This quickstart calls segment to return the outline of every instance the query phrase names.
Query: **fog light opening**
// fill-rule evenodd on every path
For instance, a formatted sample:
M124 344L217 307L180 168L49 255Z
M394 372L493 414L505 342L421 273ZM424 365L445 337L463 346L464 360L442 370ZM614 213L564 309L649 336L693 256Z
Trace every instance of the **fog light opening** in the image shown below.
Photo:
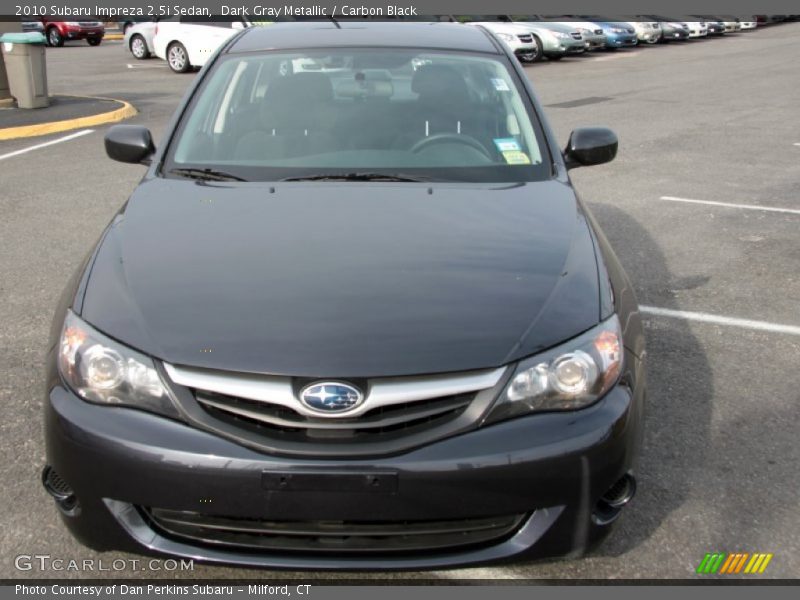
M73 490L69 485L51 466L47 465L42 472L42 482L45 489L55 500L58 507L66 514L71 515L76 514L78 507L78 500Z
M628 504L635 494L636 490L636 479L630 474L626 474L612 485L600 499L597 504L592 514L592 518L595 523L599 525L608 525L617 519L623 507Z

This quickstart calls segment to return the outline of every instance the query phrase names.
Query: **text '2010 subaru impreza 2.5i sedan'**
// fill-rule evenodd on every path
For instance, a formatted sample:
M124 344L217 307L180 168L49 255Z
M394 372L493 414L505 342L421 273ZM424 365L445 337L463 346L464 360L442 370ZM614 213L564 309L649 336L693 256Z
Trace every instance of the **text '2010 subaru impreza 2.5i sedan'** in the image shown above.
M72 534L91 548L163 553L213 562L293 568L424 568L518 557L577 556L601 540L635 492L635 459L641 436L645 390L643 329L630 284L606 239L570 184L569 169L613 160L618 140L607 128L576 129L562 152L542 115L531 85L509 49L485 29L447 23L283 23L241 32L222 46L193 84L157 150L147 129L132 125L110 128L105 141L111 159L149 165L147 173L69 284L55 317L49 352L46 409L47 462L42 477Z

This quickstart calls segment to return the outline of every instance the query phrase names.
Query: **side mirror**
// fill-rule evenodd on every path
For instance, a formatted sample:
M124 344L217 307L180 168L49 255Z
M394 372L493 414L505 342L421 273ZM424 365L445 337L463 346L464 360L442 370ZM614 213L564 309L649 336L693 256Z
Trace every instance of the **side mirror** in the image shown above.
M582 166L591 166L609 162L616 157L618 146L618 139L615 133L607 128L596 127L594 128L580 128L572 131L566 148L563 153L567 168L570 169Z
M127 163L142 164L150 164L152 156L155 150L150 131L145 127L134 125L117 125L110 128L105 137L104 142L107 155L114 160Z

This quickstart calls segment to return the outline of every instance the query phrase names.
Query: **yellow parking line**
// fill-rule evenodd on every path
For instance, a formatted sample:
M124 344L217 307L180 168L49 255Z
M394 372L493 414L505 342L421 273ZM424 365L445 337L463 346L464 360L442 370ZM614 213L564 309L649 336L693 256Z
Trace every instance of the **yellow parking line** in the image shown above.
M97 100L111 101L121 104L120 108L102 113L71 119L34 124L0 129L0 140L6 140L39 136L62 132L74 129L94 127L102 124L118 122L136 115L137 111L131 104L125 101L111 98L87 96L70 96L72 97L85 98Z

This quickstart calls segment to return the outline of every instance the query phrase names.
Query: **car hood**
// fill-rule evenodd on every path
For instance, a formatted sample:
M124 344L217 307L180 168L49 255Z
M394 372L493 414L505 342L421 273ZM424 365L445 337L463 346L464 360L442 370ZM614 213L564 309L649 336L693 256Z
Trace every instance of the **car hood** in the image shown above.
M369 377L458 371L499 366L553 345L593 326L599 319L598 270L589 226L570 186L558 181L514 185L354 183L211 184L156 178L143 181L107 231L96 252L81 308L81 317L111 337L167 362L206 368L311 377Z

